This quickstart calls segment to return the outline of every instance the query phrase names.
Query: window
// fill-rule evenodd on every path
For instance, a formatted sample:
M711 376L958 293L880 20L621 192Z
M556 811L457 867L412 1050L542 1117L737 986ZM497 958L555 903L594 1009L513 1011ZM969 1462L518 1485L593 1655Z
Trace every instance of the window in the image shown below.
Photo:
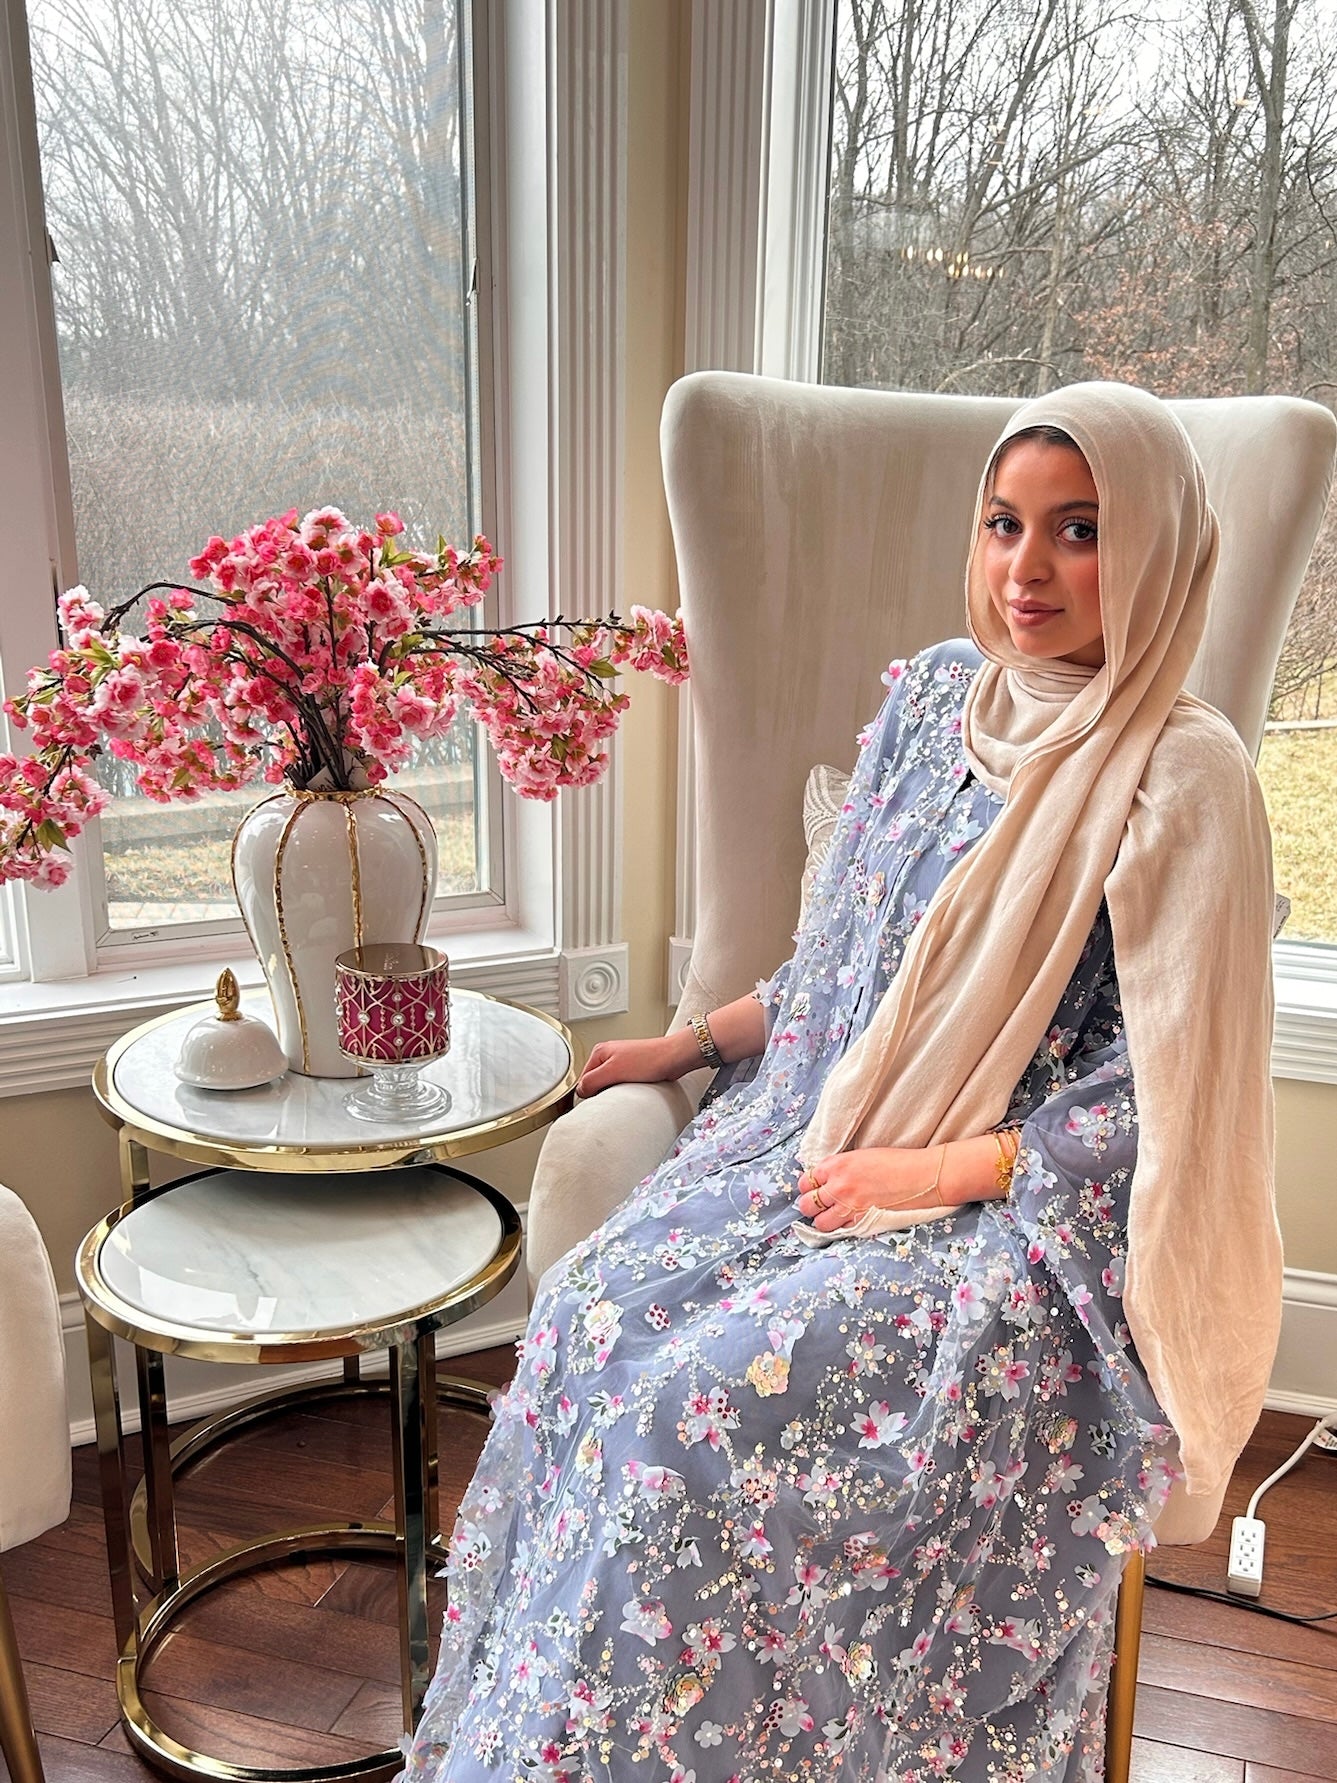
M479 428L473 304L468 8L447 0L286 0L268 7L222 0L30 0L28 19L78 576L106 605L155 580L188 579L187 562L215 532L228 538L271 513L335 503L357 520L394 506L412 538L466 540L479 526ZM100 945L194 933L235 916L229 874L229 840L254 791L161 806L136 795L130 770L106 757L99 771L116 796L90 852L92 924ZM441 848L440 896L464 906L495 901L501 890L494 770L465 721L399 778L433 812Z
M827 382L1022 396L1090 376L1131 380L1169 396L1284 392L1337 403L1337 77L1330 50L1337 24L1335 0L1168 0L1132 13L1105 0L922 0L838 0L822 373ZM1329 856L1337 822L1337 510L1329 509L1283 650L1259 766L1274 829L1278 886L1292 898L1289 939L1337 944L1337 883Z

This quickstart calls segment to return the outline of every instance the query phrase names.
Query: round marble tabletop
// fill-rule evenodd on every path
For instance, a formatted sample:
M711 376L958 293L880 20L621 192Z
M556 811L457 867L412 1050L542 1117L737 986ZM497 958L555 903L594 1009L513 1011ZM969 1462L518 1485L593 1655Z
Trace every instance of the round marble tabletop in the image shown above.
M319 1176L223 1169L185 1180L113 1215L86 1238L79 1257L80 1288L102 1323L149 1346L237 1360L288 1360L294 1347L308 1355L384 1347L460 1317L493 1295L512 1273L518 1253L519 1221L499 1195L448 1169L430 1166Z
M475 992L451 989L451 1052L424 1068L424 1078L448 1090L449 1109L422 1122L368 1122L349 1114L344 1103L357 1080L308 1077L291 1072L277 1082L244 1091L215 1091L186 1085L173 1070L186 1031L214 1008L211 1003L190 1006L137 1028L115 1045L94 1071L94 1090L107 1116L153 1148L207 1163L233 1163L260 1170L364 1170L413 1159L460 1157L510 1139L550 1122L568 1106L576 1077L573 1041L565 1028L542 1012ZM273 1020L266 992L256 991L242 998L245 1014Z

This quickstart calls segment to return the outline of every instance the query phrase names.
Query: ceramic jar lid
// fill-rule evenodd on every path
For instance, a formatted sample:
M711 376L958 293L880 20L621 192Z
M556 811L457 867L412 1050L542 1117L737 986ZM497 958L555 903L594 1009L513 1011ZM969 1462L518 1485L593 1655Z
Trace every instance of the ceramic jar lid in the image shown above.
M240 993L234 974L226 968L217 980L216 995L219 1012L196 1023L185 1035L175 1067L178 1079L197 1088L224 1091L252 1088L272 1081L287 1072L287 1060L275 1034L268 1024L239 1012Z

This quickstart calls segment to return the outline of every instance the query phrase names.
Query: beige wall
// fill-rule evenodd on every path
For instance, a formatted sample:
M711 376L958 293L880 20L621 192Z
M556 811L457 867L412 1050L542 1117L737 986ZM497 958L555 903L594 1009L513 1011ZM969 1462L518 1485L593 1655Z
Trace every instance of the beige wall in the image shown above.
M1278 1206L1288 1267L1337 1275L1337 1208L1333 1207L1337 1184L1337 1085L1278 1079L1276 1086L1277 1116L1277 1178Z
M658 416L664 392L681 368L683 176L686 116L681 5L631 0L629 115L633 122L628 168L628 280L624 603L676 606L672 553L658 461ZM600 1037L651 1032L666 1021L666 940L672 929L676 696L658 684L637 684L623 730L624 930L629 943L632 1005L628 1014L604 1024L582 1024L579 1037L588 1048ZM71 1259L79 1237L119 1198L115 1143L86 1091L62 1091L0 1101L0 1176L24 1198L42 1226L63 1290L72 1287ZM1337 1087L1285 1081L1278 1084L1278 1185L1289 1265L1337 1275L1337 1225L1328 1206L1337 1155ZM536 1136L474 1161L474 1168L521 1201L540 1139Z

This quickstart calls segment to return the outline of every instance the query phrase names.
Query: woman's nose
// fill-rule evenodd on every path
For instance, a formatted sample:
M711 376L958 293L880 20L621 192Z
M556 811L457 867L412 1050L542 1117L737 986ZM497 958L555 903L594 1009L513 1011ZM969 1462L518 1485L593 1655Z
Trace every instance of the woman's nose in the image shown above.
M1014 582L1018 584L1028 584L1047 580L1050 573L1050 560L1043 535L1028 528L1017 544L1012 556L1011 571Z

